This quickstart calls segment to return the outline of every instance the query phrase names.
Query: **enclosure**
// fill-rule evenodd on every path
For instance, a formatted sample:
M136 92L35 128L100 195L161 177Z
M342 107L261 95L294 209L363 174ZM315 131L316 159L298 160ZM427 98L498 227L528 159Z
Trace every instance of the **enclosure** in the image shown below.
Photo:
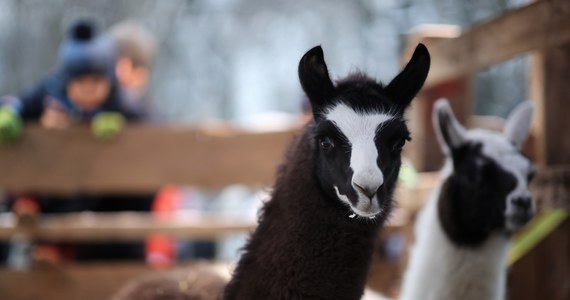
M32 245L37 241L59 243L146 242L147 259L116 261L71 261L36 252L25 252L25 263L6 262L0 270L0 299L105 299L131 279L148 272L176 268L189 268L202 257L197 254L200 243L216 248L208 257L228 271L238 257L245 233L255 230L257 206L267 197L288 143L296 136L308 117L302 112L304 97L297 79L296 66L303 52L321 43L334 74L344 74L357 68L384 80L395 74L419 42L424 43L431 53L431 70L407 117L413 140L404 149L406 164L412 174L400 182L396 193L397 209L378 238L367 287L392 297L397 297L413 235L414 218L437 182L442 160L431 123L433 102L442 97L448 98L461 123L500 131L503 117L519 102L529 98L537 110L523 151L536 165L538 171L530 189L540 214L516 236L508 260L508 299L570 299L570 134L568 81L570 77L570 1L555 0L487 2L407 1L403 4L392 1L308 1L304 4L256 1L174 1L170 4L147 1L101 1L96 4L86 1L0 1L0 28L0 32L0 95L12 94L27 87L53 66L61 36L58 32L77 16L95 16L103 28L128 17L144 24L157 38L160 53L154 62L147 104L161 116L155 121L125 125L118 135L108 140L94 138L89 127L83 124L60 130L47 129L36 123L26 124L19 141L0 145L0 186L6 195L0 203L7 203L10 195L119 195L134 196L161 193L175 186L177 209L162 211L77 212L53 215L27 210L20 214L6 208L0 215L0 238L9 246L6 255L19 245ZM167 264L153 263L148 258L148 240L157 236L168 239L179 255ZM195 252L182 250L188 244Z

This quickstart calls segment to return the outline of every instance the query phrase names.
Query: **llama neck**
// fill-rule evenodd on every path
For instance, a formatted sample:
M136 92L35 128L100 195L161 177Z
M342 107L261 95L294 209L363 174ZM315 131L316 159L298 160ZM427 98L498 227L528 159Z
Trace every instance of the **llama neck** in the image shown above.
M413 247L402 287L401 300L420 299L437 300L466 299L489 299L496 300L505 298L506 270L506 258L510 245L510 239L502 233L491 233L478 247L467 247L459 246L451 240L442 227L438 209L438 204L441 194L441 185L433 194L418 218L415 228L416 241Z
M258 227L251 237L239 262L233 277L225 291L224 299L360 299L363 292L373 249L374 241L381 223L350 219L346 211L341 208L335 199L328 199L319 188L313 174L312 150L309 144L309 133L304 133L295 142L288 157L286 165L282 166L271 200L265 205Z

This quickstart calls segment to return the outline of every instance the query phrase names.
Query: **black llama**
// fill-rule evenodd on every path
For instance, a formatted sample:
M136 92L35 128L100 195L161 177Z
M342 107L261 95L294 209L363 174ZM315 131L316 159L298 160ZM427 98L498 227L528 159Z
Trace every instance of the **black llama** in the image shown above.
M354 300L362 297L371 259L375 239L380 228L391 211L394 191L401 163L401 149L410 136L404 117L404 111L421 88L429 72L430 58L427 48L420 43L403 71L385 86L361 73L351 75L335 84L331 81L320 46L313 48L304 55L299 64L299 75L302 86L312 105L314 121L309 123L289 147L284 164L280 167L271 198L264 206L257 229L250 238L231 280L220 297L228 300L245 299L249 300L316 299ZM211 292L209 297L194 297L193 286L186 284L183 291L176 282L167 286L162 276L163 281L152 279L131 284L129 290L122 290L115 299L212 299ZM210 276L214 282L220 282L215 276ZM171 276L170 283L178 277Z
M224 299L360 299L364 289L375 239L393 204L392 198L401 163L401 149L410 136L404 117L404 111L421 88L429 71L430 57L426 46L419 44L405 69L386 86L360 73L351 75L335 84L331 81L320 45L304 54L299 65L300 82L312 105L314 121L306 126L289 148L285 162L280 168L271 199L264 205L258 227L249 240L233 276L224 293Z

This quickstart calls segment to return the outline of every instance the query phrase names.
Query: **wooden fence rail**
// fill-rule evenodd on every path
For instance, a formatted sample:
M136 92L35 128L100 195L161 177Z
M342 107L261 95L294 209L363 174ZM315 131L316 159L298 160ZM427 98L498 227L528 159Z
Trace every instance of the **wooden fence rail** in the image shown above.
M428 45L432 57L432 66L425 87L428 88L449 80L453 80L505 61L530 51L543 50L561 45L570 42L570 6L566 0L542 0L514 10L508 11L490 20L473 26L456 38L439 39Z
M201 239L214 240L219 237L235 233L248 232L256 226L255 222L247 218L233 215L223 214L204 215L203 213L189 213L179 212L164 218L159 218L146 213L123 212L117 213L98 213L84 212L78 213L59 214L55 216L43 215L35 220L30 220L25 224L19 224L18 218L10 213L0 214L0 240L5 240L17 234L28 238L55 241L127 241L131 240L138 241L143 240L152 234L160 234L182 239Z
M112 140L102 141L94 138L88 128L80 127L63 130L49 130L27 125L21 140L16 143L8 145L0 145L0 188L13 192L28 192L53 194L92 193L106 194L111 193L153 193L165 184L182 184L199 186L207 188L219 188L233 184L244 184L250 186L269 186L273 181L277 166L281 160L286 145L295 135L294 130L284 132L254 133L227 129L215 131L141 124L128 126L119 136Z

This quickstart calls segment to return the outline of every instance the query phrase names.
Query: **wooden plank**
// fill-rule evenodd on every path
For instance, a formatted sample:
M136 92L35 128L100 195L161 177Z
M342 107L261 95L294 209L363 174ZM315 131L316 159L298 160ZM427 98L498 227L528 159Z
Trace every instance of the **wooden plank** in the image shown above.
M514 240L507 259L509 266L513 264L535 248L540 243L563 223L568 218L569 213L561 209L549 210L542 211L532 219L530 223L525 226L525 228L514 236Z
M541 0L520 8L508 11L495 18L472 27L457 38L447 39L431 43L429 49L432 56L432 66L425 86L427 87L470 74L482 69L507 60L529 51L542 50L561 45L570 42L570 11L567 0Z
M538 210L562 209L570 212L570 164L566 165L563 165L539 169L534 179L532 180L530 188Z
M53 216L43 216L38 219L35 225L29 226L18 226L16 218L10 213L0 214L0 239L8 239L18 233L31 239L39 239L47 241L135 241L142 241L152 234L161 234L182 239L199 239L214 240L219 237L234 233L248 232L254 229L256 223L243 217L222 214L210 215L178 212L163 219L144 213L122 212L120 213L72 213Z
M563 164L570 165L570 123L567 118L570 114L570 90L568 83L570 76L570 42L563 45L538 52L533 55L533 71L531 75L531 95L536 107L536 113L534 127L536 133L535 150L538 163L544 166L551 166Z
M46 266L28 271L19 271L0 269L0 299L21 300L50 300L54 299L67 300L79 299L84 300L95 300L108 299L129 281L149 272L161 273L168 270L154 270L141 263L114 263L75 264L55 266ZM175 271L192 270L194 263L182 267L176 268ZM225 268L219 265L212 265L212 268ZM226 271L230 268L225 266Z
M69 265L60 267L46 268L33 271L16 271L0 269L0 294L2 299L22 300L43 299L79 299L86 300L107 299L117 290L129 280L150 270L147 266L139 264L106 263L108 264L82 265Z
M22 138L18 143L10 145L0 145L0 187L11 192L26 192L66 194L82 192L87 193L145 193L154 192L165 184L182 184L193 185L209 188L218 188L233 184L243 184L251 186L266 186L272 184L277 166L281 159L286 145L294 135L294 131L265 133L251 133L228 130L217 132L208 132L203 130L142 124L128 126L118 137L109 141L96 140L87 128L81 127L64 130L48 130L33 126L27 126Z
M567 254L570 253L570 219L565 219L567 220L527 255L523 257L512 266L509 271L508 282L508 299L519 300L549 299L550 300L565 300L570 299L570 256Z

